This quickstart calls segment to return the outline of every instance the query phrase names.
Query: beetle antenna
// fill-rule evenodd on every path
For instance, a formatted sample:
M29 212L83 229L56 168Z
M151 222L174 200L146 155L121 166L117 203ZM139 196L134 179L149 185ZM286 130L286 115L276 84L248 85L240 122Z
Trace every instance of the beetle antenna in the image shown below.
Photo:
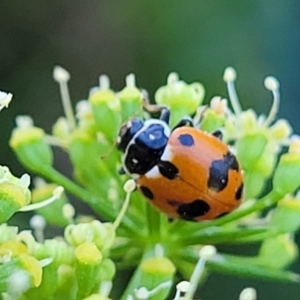
M168 125L170 112L168 107L163 105L153 104L150 103L149 96L148 92L146 90L142 89L141 91L143 98L143 106L145 110L149 113L159 113L161 114L160 119L164 121L165 121Z

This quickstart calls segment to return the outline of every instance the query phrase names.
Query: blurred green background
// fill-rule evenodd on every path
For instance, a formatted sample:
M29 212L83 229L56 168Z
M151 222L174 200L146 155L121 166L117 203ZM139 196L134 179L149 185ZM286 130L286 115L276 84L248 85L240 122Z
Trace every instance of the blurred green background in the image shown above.
M59 64L71 72L72 79L70 83L71 93L74 104L79 100L86 98L90 87L96 85L100 74L105 73L109 75L114 89L123 88L125 76L132 71L136 74L138 86L148 89L152 97L156 88L165 83L168 72L177 71L181 78L189 82L200 81L206 86L206 102L214 95L228 96L222 78L224 68L230 65L235 67L238 72L237 88L244 108L253 107L259 112L267 113L271 104L271 94L264 89L263 82L265 76L273 74L280 80L282 101L279 116L289 119L296 133L300 132L299 112L300 78L300 6L298 0L263 0L239 1L235 0L195 1L139 1L135 0L119 1L63 1L59 0L45 1L38 0L26 1L16 1L2 0L0 4L0 90L13 92L14 98L9 109L2 112L0 118L1 133L0 137L1 147L0 163L9 165L15 174L19 175L24 171L14 157L7 144L14 122L15 116L19 114L31 114L37 125L49 130L54 121L62 114L62 109L58 89L52 78L53 66ZM202 300L221 299L226 300L238 299L239 292L245 287L251 285L258 289L259 299L300 299L300 286L293 285L253 281L226 276L213 275L198 293ZM292 268L300 272L299 264Z

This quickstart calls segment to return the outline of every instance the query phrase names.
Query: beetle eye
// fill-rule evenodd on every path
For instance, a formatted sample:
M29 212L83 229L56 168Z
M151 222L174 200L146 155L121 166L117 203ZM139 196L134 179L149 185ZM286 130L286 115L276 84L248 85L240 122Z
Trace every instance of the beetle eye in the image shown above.
M149 148L150 149L155 150L159 150L163 149L166 145L168 141L168 136L164 133L165 127L160 124L152 124L144 130L137 136L136 141L137 144L142 145Z
M136 118L134 119L129 121L123 124L120 129L119 132L116 142L116 145L119 150L123 152L125 152L127 146L133 137L143 126L143 123L141 119Z

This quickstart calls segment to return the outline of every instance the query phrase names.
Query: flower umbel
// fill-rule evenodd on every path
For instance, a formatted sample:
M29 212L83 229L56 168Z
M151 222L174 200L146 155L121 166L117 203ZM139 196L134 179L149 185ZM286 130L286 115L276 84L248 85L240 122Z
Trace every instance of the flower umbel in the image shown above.
M299 189L300 159L300 143L287 120L276 118L280 100L279 83L273 76L265 79L265 87L272 92L273 102L267 116L257 114L253 109L243 110L235 89L236 71L232 68L226 68L224 75L229 97L215 96L204 106L204 89L201 83L186 84L175 72L169 75L166 85L158 89L155 94L156 103L161 107L168 106L171 110L171 127L186 115L192 115L195 124L205 132L222 131L224 138L238 158L243 168L245 189L244 202L240 208L223 217L211 221L196 223L179 220L170 221L146 202L136 188L136 182L119 174L121 159L115 145L121 123L136 117L149 119L152 112L143 110L145 93L136 87L136 78L132 73L126 77L125 86L121 91L114 91L107 76L101 74L98 85L90 90L86 99L80 101L73 113L67 84L70 78L69 72L57 66L54 71L54 78L59 84L65 115L58 118L49 134L39 127L27 116L17 117L17 125L12 134L10 144L22 164L41 178L34 180L34 190L29 189L30 177L26 174L19 178L11 174L7 167L0 167L0 223L0 277L0 293L8 293L11 297L23 299L90 299L109 300L111 291L119 300L152 299L163 300L175 294L175 299L194 300L199 282L204 282L211 272L278 281L300 282L300 276L286 269L297 259L298 250L292 237L300 227ZM249 244L259 245L256 256L225 254L217 247L221 244ZM33 232L22 230L5 224L15 212L37 210L29 222ZM53 146L61 148L69 158L73 168L73 179L55 169ZM112 283L121 268L132 268L134 272L125 289L121 293ZM94 211L93 215L80 215L80 210L75 203L69 201L69 194L84 202ZM44 230L48 225L61 227L63 235L55 238L46 238ZM256 299L256 290L248 288L241 293L240 299ZM11 101L11 94L0 93L0 110ZM176 282L175 274L188 281ZM19 289L13 290L13 281L19 282ZM172 290L173 285L177 285L177 293Z

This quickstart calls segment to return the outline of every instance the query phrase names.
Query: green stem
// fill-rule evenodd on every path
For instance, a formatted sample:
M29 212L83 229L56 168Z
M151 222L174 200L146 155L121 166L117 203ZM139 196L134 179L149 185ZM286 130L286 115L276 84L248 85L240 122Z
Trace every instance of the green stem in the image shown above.
M147 259L155 256L155 246L145 249L145 250L142 258L139 265L135 270L135 271L128 284L125 290L120 298L120 300L127 300L129 295L132 295L134 291L135 290L141 287L140 284L142 280L142 272L140 267L143 261Z
M114 230L116 230L119 226L121 223L122 219L123 219L126 212L128 208L130 200L131 192L128 192L127 191L125 200L117 217L114 222L113 225Z
M151 240L154 244L158 242L159 242L160 236L161 235L160 228L160 213L155 209L148 203L146 203L146 209L148 229L148 233Z
M236 228L228 230L224 230L219 227L214 227L204 230L200 230L196 232L189 235L186 235L182 237L178 237L178 243L179 243L185 246L189 245L210 244L214 244L223 243L227 242L234 243L238 241L242 238L249 238L249 237L268 232L268 228Z
M93 195L85 189L81 187L60 173L51 167L45 166L39 170L39 172L42 176L47 178L56 183L63 186L65 189L85 202L92 205L96 204L99 199L98 199ZM100 208L100 212L107 218L111 220L113 220L115 216L111 210L109 211L107 210L111 207L106 203L101 204L102 208Z
M106 219L110 221L114 221L116 217L116 213L109 204L109 201L105 201L100 198L95 196L85 189L81 187L66 177L51 167L44 165L39 170L39 174L48 179L64 187L68 191L83 201L92 206L94 210ZM127 217L125 215L120 225L121 226L133 232L137 232L138 231L135 224Z
M217 272L230 275L231 276L235 275L236 276L241 277L241 276L260 279L276 281L283 282L293 282L299 284L300 280L300 275L292 272L270 268L265 266L261 266L253 263L251 264L243 263L242 261L234 262L223 261L223 263L221 259L219 260L212 260L207 262L207 267L210 272Z
M216 272L230 275L241 276L259 279L272 280L282 281L289 282L293 282L300 283L300 275L292 272L272 268L261 265L257 262L257 257L251 257L228 255L218 253L215 259L208 260L206 263L207 270L210 272ZM189 263L195 264L199 258L196 251L186 249L181 252L177 259L181 261L185 261Z

